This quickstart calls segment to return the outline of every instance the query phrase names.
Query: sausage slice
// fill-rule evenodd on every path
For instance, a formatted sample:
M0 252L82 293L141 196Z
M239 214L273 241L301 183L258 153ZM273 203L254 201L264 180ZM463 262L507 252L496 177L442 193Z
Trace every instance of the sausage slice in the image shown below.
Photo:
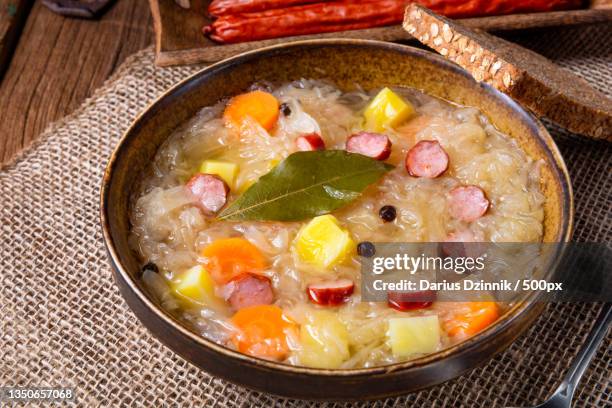
M298 137L295 142L298 150L301 151L308 151L325 150L325 143L319 134L315 133L304 135Z
M448 155L438 141L430 141L428 140L419 142L408 151L405 161L405 165L407 170L410 175L415 177L434 178L438 177L447 170L449 161Z
M410 291L406 292L398 291L389 291L387 294L387 299L389 307L399 311L406 311L422 309L431 306L436 297L436 292L429 290L425 290L423 291Z
M348 279L338 279L338 280L322 282L308 285L307 289L307 293L311 301L319 305L334 306L341 304L347 301L353 293L354 289L354 282Z
M367 132L360 132L350 136L347 140L346 145L346 150L350 152L357 153L379 160L385 160L390 156L392 144L389 138L385 135L377 133Z
M453 189L449 192L449 212L452 217L461 221L472 222L483 216L487 211L490 205L490 203L486 196L484 191L480 187L472 185L465 186L460 186Z
M483 242L482 232L477 235L468 229L462 229L448 234L444 241L439 244L439 255L445 258L448 257L453 258L466 257L477 258L486 252L487 246ZM445 276L449 276L449 281L457 281L453 278L461 277L461 273L453 271Z
M186 186L197 199L205 213L211 215L219 211L225 204L227 200L229 192L229 188L225 181L216 175L202 173L198 173L189 180Z
M234 310L238 310L251 306L271 304L274 300L274 296L270 279L264 276L249 273L240 275L229 282L225 288L224 292L229 295L227 299Z
M463 230L455 231L448 234L443 242L452 243L466 243L476 242L476 238L473 232L467 228Z

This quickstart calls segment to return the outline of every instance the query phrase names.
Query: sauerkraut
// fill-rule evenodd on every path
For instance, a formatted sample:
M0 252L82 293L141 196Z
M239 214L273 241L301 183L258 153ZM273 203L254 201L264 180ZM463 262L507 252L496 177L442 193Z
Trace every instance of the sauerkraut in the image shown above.
M317 269L299 259L292 246L300 228L307 222L220 222L202 212L193 196L185 189L185 184L204 159L217 159L237 163L239 170L228 201L233 200L260 177L296 150L294 141L299 135L317 133L323 138L327 149L344 149L347 137L363 127L363 110L378 90L366 91L358 88L347 93L321 81L302 80L273 87L269 91L291 112L288 116L281 114L273 130L267 131L255 121L246 121L240 133L232 132L221 118L226 101L204 108L192 119L174 132L158 151L147 175L134 195L130 211L131 228L130 243L144 264L154 262L160 273L145 271L142 278L151 292L169 312L175 314L203 336L231 348L237 348L232 340L231 308L218 310L186 303L173 296L171 288L181 273L202 261L202 250L216 240L231 237L243 237L258 248L268 260L268 268L261 273L270 278L274 293L274 301L296 325L306 327L314 312L322 308L309 301L305 288L321 277ZM511 138L499 132L478 109L451 104L412 89L394 88L395 92L414 106L416 114L397 126L385 130L393 145L388 162L396 166L378 183L369 187L356 201L333 213L356 242L407 242L444 241L453 232L477 241L510 242L539 241L542 235L544 197L540 190L538 171L541 164L528 157ZM437 314L443 320L453 313L453 305L435 303L431 307L402 313L380 303L361 302L359 290L360 273L358 257L354 257L326 272L334 278L348 278L355 282L355 293L342 306L327 308L346 329L348 352L341 346L343 357L337 368L370 367L404 360L393 355L386 334L389 318ZM404 167L404 159L409 149L421 140L437 140L449 155L449 168L443 175L434 179L411 177ZM477 185L484 190L491 204L485 215L470 224L448 216L446 196L449 190L462 184ZM282 359L287 363L301 365L299 335L289 338L291 352ZM377 211L384 205L394 206L398 212L393 222L382 222ZM442 331L439 348L443 348L460 340ZM335 320L325 322L327 338L338 332ZM216 288L217 294L222 297L222 288Z

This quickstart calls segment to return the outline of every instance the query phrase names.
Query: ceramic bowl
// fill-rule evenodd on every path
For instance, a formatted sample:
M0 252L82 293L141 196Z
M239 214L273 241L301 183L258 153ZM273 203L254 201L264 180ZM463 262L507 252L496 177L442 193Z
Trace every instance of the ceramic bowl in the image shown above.
M190 118L201 108L242 92L256 81L286 82L302 78L330 80L341 88L351 88L358 84L367 89L389 86L408 86L456 103L479 108L499 130L511 136L533 158L543 160L541 188L545 195L544 242L564 242L571 238L573 207L570 181L565 164L552 138L540 122L507 96L487 85L476 82L461 68L433 53L407 46L375 41L337 39L304 41L266 48L240 55L207 67L173 87L148 107L133 123L124 135L109 161L103 182L101 196L101 221L106 245L117 285L134 313L157 338L181 356L210 373L235 383L270 393L289 397L327 400L370 399L412 392L449 380L487 360L503 350L531 325L544 307L535 294L514 305L491 327L464 342L439 352L406 362L372 368L327 370L285 365L248 356L205 339L165 312L147 292L139 278L139 260L128 244L129 225L128 208L131 193L151 162L158 148L175 128Z

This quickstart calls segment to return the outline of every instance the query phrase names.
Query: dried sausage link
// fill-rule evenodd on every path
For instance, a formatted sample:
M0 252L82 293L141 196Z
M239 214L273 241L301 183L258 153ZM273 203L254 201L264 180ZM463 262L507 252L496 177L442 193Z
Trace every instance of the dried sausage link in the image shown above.
M408 0L378 0L315 2L304 0L295 0L282 2L278 0L256 0L233 2L226 0L211 3L211 14L220 16L215 22L203 28L204 33L215 41L222 43L234 43L282 37L361 29L396 24L402 21L405 8L412 1ZM448 17L459 18L531 12L536 12L577 8L583 4L581 0L419 0L418 3ZM227 8L229 3L236 3L234 8ZM284 8L275 8L282 3Z

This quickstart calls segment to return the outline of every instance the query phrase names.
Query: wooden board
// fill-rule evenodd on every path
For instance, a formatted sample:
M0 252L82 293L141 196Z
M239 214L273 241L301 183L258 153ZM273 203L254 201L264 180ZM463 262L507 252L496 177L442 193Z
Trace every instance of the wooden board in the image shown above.
M153 43L152 21L147 0L129 0L115 2L99 20L88 20L68 18L53 13L39 1L34 2L7 71L0 84L0 167L14 160L15 155L39 138L42 131L51 122L58 120L78 107L101 86L123 61L126 57Z
M389 41L401 41L412 40L411 36L402 29L401 25L369 29L283 38L227 45L220 45L211 41L202 34L201 28L210 22L205 12L210 1L191 0L192 9L184 9L177 5L174 0L149 0L154 21L156 37L157 64L161 66L179 65L218 61L233 55L253 49L295 40L319 38L347 38L370 39ZM482 29L488 31L508 31L567 25L586 24L612 21L612 0L596 0L591 4L591 8L580 10L476 18L460 20L469 27Z
M25 21L33 2L32 0L0 0L0 80L8 66L9 62Z

